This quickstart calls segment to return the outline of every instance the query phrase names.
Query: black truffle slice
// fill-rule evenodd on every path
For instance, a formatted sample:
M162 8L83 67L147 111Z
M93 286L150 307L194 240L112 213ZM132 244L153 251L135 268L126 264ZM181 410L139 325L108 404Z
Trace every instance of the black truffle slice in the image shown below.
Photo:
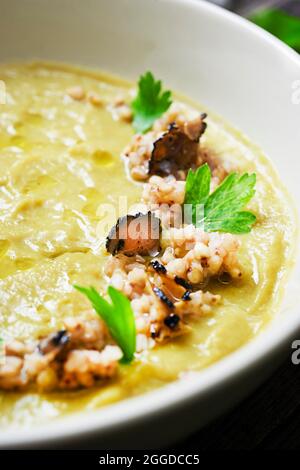
M185 129L181 129L175 124L170 125L169 130L165 133L155 142L149 163L149 174L163 176L173 175L177 178L182 171L186 172L189 169L197 166L198 153L199 147L199 140L206 128L206 124L203 120L207 116L203 114L197 122L196 129L189 129L188 125Z
M190 283L183 278L180 277L176 275L174 278L175 283L183 287L188 290L192 290L193 287L192 287L191 283Z
M70 337L67 331L65 330L61 330L59 331L51 334L45 338L41 340L38 346L38 349L41 354L44 355L51 353L57 353L61 351L69 342L70 341Z
M180 320L180 318L177 314L173 313L171 313L165 318L164 322L166 326L172 330L176 329L179 324Z
M190 301L191 299L190 294L191 296L191 291L188 290L183 294L182 299L182 300L186 301Z
M174 304L161 289L157 287L153 287L153 291L156 295L168 308L172 309L174 308Z
M141 255L142 256L155 256L160 252L161 246L160 248L161 225L160 219L155 216L150 211L146 214L139 213L135 215L129 215L119 218L115 226L111 230L106 241L106 250L113 255L121 253L127 256Z
M162 274L163 275L167 274L167 271L165 266L157 260L154 260L150 263L153 268L158 274Z

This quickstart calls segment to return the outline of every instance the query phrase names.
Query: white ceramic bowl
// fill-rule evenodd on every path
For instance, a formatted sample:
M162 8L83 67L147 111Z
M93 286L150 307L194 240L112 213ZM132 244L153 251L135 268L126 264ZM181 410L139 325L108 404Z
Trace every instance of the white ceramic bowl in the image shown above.
M54 0L1 0L0 29L0 61L37 58L66 61L96 67L134 79L146 69L151 69L170 86L203 103L240 129L263 148L273 161L296 201L300 199L300 104L296 104L298 95L293 88L300 79L300 60L298 55L270 35L245 20L203 1L189 0ZM296 338L300 327L300 309L298 303L300 293L299 256L293 275L286 289L287 302L265 331L250 343L204 371L196 378L172 384L146 395L119 403L89 414L75 415L52 423L27 430L0 430L0 444L2 448L26 446L65 446L72 444L79 448L87 440L92 448L130 448L162 446L192 432L235 403L248 393L270 373L289 350L291 338Z

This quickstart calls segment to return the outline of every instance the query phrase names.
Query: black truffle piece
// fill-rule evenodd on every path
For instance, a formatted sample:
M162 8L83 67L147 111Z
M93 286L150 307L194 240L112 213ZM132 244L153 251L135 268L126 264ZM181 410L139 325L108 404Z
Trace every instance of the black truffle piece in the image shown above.
M167 132L162 135L154 144L149 163L149 174L163 176L174 175L176 178L183 171L187 172L189 169L197 166L199 143L200 136L202 135L206 128L206 124L204 120L206 116L204 113L199 120L198 126L192 133L187 130L181 130L176 124L171 124Z
M156 295L167 307L171 309L174 308L174 304L166 295L162 290L157 287L153 287L153 291Z
M41 340L38 346L38 349L41 354L45 355L54 351L58 352L59 351L61 350L69 343L70 339L69 333L65 330L61 330L59 331L51 334L45 338Z
M171 313L165 318L164 322L167 327L173 330L177 327L180 321L180 317L176 314L175 313Z
M106 241L106 250L113 255L121 253L127 256L141 255L142 256L154 256L158 254L160 250L161 223L159 218L157 217L149 211L147 214L143 214L139 213L135 215L129 215L119 218L115 226L110 231Z
M182 278L176 275L174 278L175 283L185 288L185 289L192 290L192 286L189 282Z
M191 299L190 294L191 296L191 292L188 290L183 294L182 299L182 300L186 301L190 301Z
M151 261L151 265L156 272L160 274L164 274L164 276L167 272L167 271L164 265L159 262L158 260Z

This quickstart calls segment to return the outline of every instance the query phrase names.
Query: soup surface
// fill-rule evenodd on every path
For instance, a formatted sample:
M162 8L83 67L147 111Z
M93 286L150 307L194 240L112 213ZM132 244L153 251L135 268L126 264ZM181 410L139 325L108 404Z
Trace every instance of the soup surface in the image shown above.
M126 208L119 210L119 197L127 196L129 205L141 200L142 185L130 179L120 155L134 134L131 124L117 119L109 105L118 97L130 100L132 85L114 78L66 66L36 63L0 66L0 78L7 86L7 103L0 106L0 333L2 339L16 338L23 340L38 338L62 327L64 317L91 314L92 309L85 298L73 288L73 284L92 285L103 292L106 288L103 266L108 256L96 230L102 216L98 209L101 204L114 204L117 213L111 214L111 227ZM184 372L200 370L238 348L259 332L271 318L277 309L281 290L291 263L295 232L295 224L287 196L270 163L259 150L221 120L209 114L207 130L203 137L204 144L240 172L257 172L256 195L248 206L257 214L257 221L250 234L238 236L241 242L239 257L243 272L242 280L216 280L209 285L209 290L223 297L211 314L190 321L191 333L141 353L131 365L122 365L116 377L89 390L49 393L0 391L0 425L28 425L82 409L92 410L124 398L149 391L179 377L184 380ZM72 99L66 91L72 87L78 87L101 98L101 104Z

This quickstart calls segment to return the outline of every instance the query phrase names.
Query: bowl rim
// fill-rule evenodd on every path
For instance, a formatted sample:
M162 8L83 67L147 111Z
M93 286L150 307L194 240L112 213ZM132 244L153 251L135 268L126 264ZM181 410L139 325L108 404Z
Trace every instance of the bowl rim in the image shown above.
M247 370L255 369L260 363L269 359L285 345L300 328L300 317L293 315L286 324L281 322L280 327L266 329L248 343L215 363L196 373L187 380L178 380L153 391L134 397L125 399L117 403L106 406L97 410L73 413L46 423L20 429L14 426L0 432L0 448L16 446L40 445L44 443L50 444L59 439L69 440L95 433L100 434L118 427L135 424L167 411L171 412L186 403L208 393L212 388L217 389L222 387ZM189 8L193 8L199 12L203 11L223 19L228 22L261 38L298 67L300 76L300 57L297 53L271 34L241 17L214 4L209 3L203 0L172 0L173 6L180 5ZM150 0L156 3L170 1L168 0ZM271 323L275 323L275 318Z

